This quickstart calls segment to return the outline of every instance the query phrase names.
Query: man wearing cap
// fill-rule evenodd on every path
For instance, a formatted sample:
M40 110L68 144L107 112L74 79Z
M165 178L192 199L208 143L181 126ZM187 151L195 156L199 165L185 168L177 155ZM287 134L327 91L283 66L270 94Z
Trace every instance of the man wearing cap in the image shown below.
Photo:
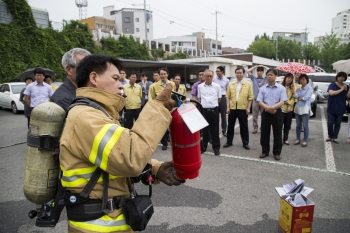
M263 109L260 105L259 107L259 102L255 99L258 97L259 91L261 87L267 84L267 82L266 77L263 77L264 69L269 69L268 67L261 65L257 65L247 70L248 74L248 78L252 79L253 93L254 97L252 105L253 123L253 129L252 133L255 134L258 132L258 116L262 114L263 110ZM253 69L257 69L257 77L252 74Z
M34 69L34 76L36 81L28 85L24 92L24 100L27 105L30 106L30 114L32 110L32 109L38 105L42 103L48 102L53 94L53 91L51 87L43 81L45 76L45 72L42 68L38 67Z

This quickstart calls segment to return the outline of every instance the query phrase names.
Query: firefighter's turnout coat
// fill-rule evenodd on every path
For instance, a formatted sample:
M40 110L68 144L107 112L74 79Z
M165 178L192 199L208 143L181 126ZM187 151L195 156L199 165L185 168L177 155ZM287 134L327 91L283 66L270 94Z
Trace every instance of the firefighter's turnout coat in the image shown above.
M67 188L70 192L77 193L81 193L83 189L98 166L109 174L109 181L108 198L118 197L122 196L129 197L130 195L125 177L137 177L142 171L145 166L150 160L159 142L170 124L171 118L170 112L160 103L155 100L148 102L143 109L138 119L131 130L121 127L118 121L118 112L123 108L125 100L121 96L95 88L84 87L77 89L76 97L84 97L94 101L102 107L113 119L109 119L102 111L88 106L75 106L69 111L66 122L60 141L60 165L63 172L62 185ZM120 208L115 210L111 213L95 220L84 222L69 221L69 232L119 232L121 231L132 232L132 229L126 224ZM90 199L102 199L103 187L102 175L89 195ZM151 162L156 173L162 163L152 159Z

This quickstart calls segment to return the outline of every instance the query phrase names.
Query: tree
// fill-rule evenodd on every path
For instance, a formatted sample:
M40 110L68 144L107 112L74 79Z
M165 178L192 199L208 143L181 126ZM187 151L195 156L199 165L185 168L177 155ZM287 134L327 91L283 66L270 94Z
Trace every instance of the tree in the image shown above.
M338 47L339 46L340 38L337 38L333 31L332 30L331 34L327 34L322 39L321 37L322 48L321 53L321 57L323 65L322 64L323 69L327 71L328 72L332 72L333 68L332 63L336 62L336 61L340 60L340 51Z
M303 57L306 61L311 60L309 61L315 60L319 60L320 58L320 49L318 45L310 42L304 47L303 56Z
M288 40L281 38L283 37L278 37L278 58L280 59L284 59L285 61L288 59L292 60L293 59L300 59L301 57L301 46L294 40Z
M128 37L121 35L117 41L113 38L102 38L100 42L101 42L102 46L102 52L111 56L113 56L121 58L131 59L146 60L151 60L151 56L149 55L147 45L146 47L145 43L141 44L135 41L133 37L132 36Z
M252 42L249 46L247 50L257 56L259 56L267 58L274 58L276 53L276 49L274 43L270 41L265 39L266 38L262 38L260 39Z
M342 60L345 60L350 59L350 42L346 44L342 44L341 46L339 46L340 55Z
M183 53L179 52L181 53L176 53L172 55L167 56L164 60L172 60L181 59L185 59L189 57L187 53Z
M163 58L165 53L165 51L161 49L154 49L152 50L151 51L152 57L156 60L159 58Z

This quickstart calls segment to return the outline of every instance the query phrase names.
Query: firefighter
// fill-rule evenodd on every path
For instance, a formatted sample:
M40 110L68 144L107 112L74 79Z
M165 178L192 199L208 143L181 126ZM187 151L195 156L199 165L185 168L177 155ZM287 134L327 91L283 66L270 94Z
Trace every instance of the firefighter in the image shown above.
M113 197L130 197L126 177L137 177L150 160L155 173L156 179L168 185L179 185L185 181L177 177L171 162L161 162L150 158L168 127L172 118L170 112L176 103L170 97L172 87L169 83L162 93L146 104L138 119L130 130L120 126L118 119L118 113L124 106L125 101L120 92L119 71L121 67L121 63L118 59L103 55L89 55L81 60L77 68L77 97L85 97L95 102L110 116L108 117L100 110L87 106L75 106L69 111L60 141L60 163L63 174L61 181L63 186L72 193L81 193L94 171L99 167L109 174L108 199L113 201ZM133 232L129 225L127 225L121 208L116 208L110 213L105 215L100 218L87 221L73 221L68 219L68 232ZM99 179L89 195L90 199L102 200L103 195L103 182Z

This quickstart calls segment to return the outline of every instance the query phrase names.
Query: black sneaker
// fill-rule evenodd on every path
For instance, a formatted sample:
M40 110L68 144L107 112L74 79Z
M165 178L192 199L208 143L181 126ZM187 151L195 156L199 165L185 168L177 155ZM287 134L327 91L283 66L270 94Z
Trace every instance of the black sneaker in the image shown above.
M167 150L167 145L162 145L162 149L163 151Z

